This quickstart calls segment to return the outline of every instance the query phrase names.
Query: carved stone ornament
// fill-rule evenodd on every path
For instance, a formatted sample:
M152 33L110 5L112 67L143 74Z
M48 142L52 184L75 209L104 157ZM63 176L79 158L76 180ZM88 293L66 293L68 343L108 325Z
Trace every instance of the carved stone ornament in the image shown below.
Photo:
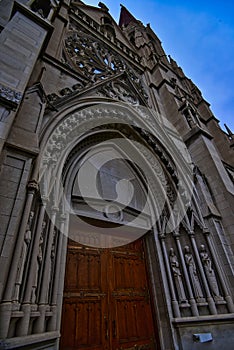
M44 220L42 224L40 237L39 241L37 258L36 269L34 276L34 281L32 286L31 297L31 302L34 303L36 302L37 295L38 293L39 275L42 264L43 256L43 246L45 242L45 236L46 226L47 224L45 220Z
M182 200L188 202L190 194L189 190L182 180L176 184L172 181L172 172L175 173L174 166L171 155L177 150L168 135L159 124L154 137L155 123L154 116L152 112L141 106L132 106L127 108L121 103L105 103L88 106L84 109L76 110L62 119L48 139L44 148L40 162L40 175L41 183L45 183L45 189L52 191L53 187L58 191L64 191L60 183L55 187L55 180L59 178L62 167L66 158L65 154L69 154L74 148L75 144L80 138L94 130L101 130L110 124L119 124L127 126L131 126L138 134L137 140L145 140L142 142L137 141L137 161L141 161L140 168L144 167L144 172L147 178L147 184L149 188L149 192L154 198L149 198L150 202L154 200L158 208L163 209L165 205L168 209L169 217L167 223L167 232L171 232L177 220L180 221L186 207L181 205ZM168 150L163 150L162 144L168 144ZM44 197L49 197L51 193L47 192ZM153 151L147 146L152 144ZM150 134L153 141L150 141ZM151 134L147 130L152 130ZM55 198L61 198L59 195ZM176 221L174 214L176 212ZM145 124L145 128L141 127Z
M146 101L148 100L148 96L142 83L140 77L127 63L122 57L97 39L81 31L74 26L71 26L71 30L68 33L66 40L65 38L64 53L64 57L65 63L78 72L83 79L83 83L79 83L79 86L67 87L60 92L60 96L64 96L82 90L84 87L92 85L97 82L103 81L104 79L116 76L116 74L126 73L131 82L133 83L141 97ZM59 96L54 93L48 96L49 100L52 101L59 99ZM126 101L132 103L135 99L131 95L131 99ZM120 94L126 95L126 92L120 91ZM121 91L123 88L124 87L119 87Z
M172 271L174 278L175 285L180 303L187 303L187 300L183 284L182 275L180 268L180 265L176 256L173 248L170 248L169 258Z
M31 180L30 182L29 180L27 187L29 191L33 191L37 192L39 188L38 182L35 180Z
M51 169L52 162L55 167L54 169L56 173L57 168L56 164L60 164L60 160L62 156L63 152L61 153L67 146L71 142L87 131L94 127L98 126L105 123L105 118L110 116L113 122L117 121L134 125L136 124L136 120L132 120L129 113L124 109L106 106L101 106L99 107L95 106L85 110L78 111L68 116L55 130L48 142L43 155L43 161L45 168L49 163ZM176 198L176 195L167 175L163 170L158 161L155 161L156 158L152 158L152 153L144 146L139 144L138 148L141 153L151 164L151 168L155 173L166 192L170 202L174 202ZM157 194L157 198L158 202L163 203L165 202L164 194L159 191L155 180L151 179L149 185L154 187Z
M109 76L113 75L126 69L125 63L123 61L118 55L114 55L112 51L102 43L92 37L88 35L84 35L84 33L80 31L70 31L65 41L65 54L67 59L69 63L87 78L92 82L94 82L100 79L103 79Z
M205 272L210 288L211 292L213 296L216 301L220 301L224 299L223 298L220 294L219 286L218 285L214 270L213 268L211 259L204 245L202 244L200 247L200 253L201 259Z
M115 99L129 103L133 105L139 105L139 101L136 95L130 91L129 87L123 83L117 81L113 81L103 86L99 91L100 94L110 98Z
M205 301L200 283L197 271L195 262L192 254L190 251L190 250L189 246L185 246L184 250L185 254L185 261L188 268L188 270L194 293L195 299L196 297L197 302L203 302Z
M17 104L19 104L22 98L22 93L16 91L8 87L3 86L5 85L0 84L0 97Z
M15 286L13 294L13 300L15 301L19 301L20 291L21 286L27 257L29 248L31 242L32 236L32 232L31 232L34 215L34 211L30 211L28 220L24 236L24 241L21 250L20 260L17 268L17 272Z

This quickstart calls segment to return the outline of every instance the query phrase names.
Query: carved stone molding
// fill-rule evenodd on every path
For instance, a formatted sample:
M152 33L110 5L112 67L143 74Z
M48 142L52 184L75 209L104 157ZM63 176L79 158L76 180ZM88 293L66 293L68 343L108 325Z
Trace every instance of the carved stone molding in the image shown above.
M154 144L158 145L158 149L160 149L160 156L147 146L148 141L142 137L139 130L143 130L140 125L136 126L139 122L135 116L122 106L116 106L108 104L102 104L77 111L67 116L57 127L49 139L46 147L42 156L41 172L45 174L46 188L51 189L57 187L53 180L59 177L59 172L66 167L66 161L63 165L64 154L72 153L76 150L75 143L80 139L84 139L84 134L95 135L98 130L102 131L108 129L109 122L113 123L113 128L109 131L113 133L113 129L119 124L121 133L130 126L135 130L135 138L131 132L130 144L136 140L137 144L137 158L141 156L142 162L141 169L146 177L145 181L147 186L150 203L155 203L158 209L157 212L160 212L165 205L168 209L168 219L173 217L173 210L179 211L176 203L178 196L177 189L170 175L166 170L160 159L163 156L172 167L169 154L160 146L156 138L154 140ZM113 219L121 222L121 215ZM94 145L92 143L86 146L92 149ZM99 140L98 144L106 141L104 140ZM117 139L125 137L120 135ZM49 196L49 192L45 195ZM90 139L87 136L87 141ZM133 163L136 160L132 159Z
M53 134L48 141L47 146L44 152L43 159L44 163L55 163L59 161L61 154L61 150L73 140L78 138L78 136L100 125L104 127L107 123L110 117L113 123L120 123L137 126L137 121L131 115L128 111L123 108L110 106L101 105L93 108L84 109L80 111L75 112L62 121L60 125L54 130ZM162 168L157 171L158 176L163 176L162 182L169 190L170 186L166 184L168 181L162 173ZM160 155L164 154L165 158L170 165L170 169L174 169L174 165L170 162L168 157L160 146L156 146L160 149ZM150 158L150 152L142 145L142 151L145 156ZM149 122L151 119L152 127L153 125L150 114L145 114L141 116ZM154 170L158 170L156 164L152 165ZM138 109L136 110L139 112L142 110ZM157 142L155 139L154 141L155 145ZM140 125L138 125L139 129L141 129Z
M0 101L1 99L3 103L12 108L10 109L15 109L22 99L23 94L19 92L12 89L1 84L0 85Z

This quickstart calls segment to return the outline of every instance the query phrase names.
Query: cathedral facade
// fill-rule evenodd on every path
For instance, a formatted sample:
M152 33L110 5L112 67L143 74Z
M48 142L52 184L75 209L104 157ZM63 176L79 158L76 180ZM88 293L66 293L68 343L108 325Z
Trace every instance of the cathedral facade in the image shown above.
M118 25L104 3L94 7L77 0L25 1L1 0L0 8L0 205L0 349L123 350L144 350L233 349L234 337L234 262L233 258L234 242L234 137L231 130L223 131L198 87L186 76L176 62L164 52L160 41L149 25L144 25L122 5Z

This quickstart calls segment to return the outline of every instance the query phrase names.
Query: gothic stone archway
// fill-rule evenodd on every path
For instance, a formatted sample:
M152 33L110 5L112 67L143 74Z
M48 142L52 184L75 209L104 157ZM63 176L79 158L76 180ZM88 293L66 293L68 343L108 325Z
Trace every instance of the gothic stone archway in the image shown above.
M141 211L145 204L145 194L136 173L108 141L101 151L92 153L88 158L87 151L81 161L76 163L76 151L69 161L70 167L66 176L73 179L70 184L72 207L75 213L80 216L79 221L75 216L70 216L70 222L63 304L60 350L77 349L130 349L136 346L140 349L159 349L159 343L155 318L155 312L151 301L152 295L150 287L144 243L144 238L135 239L145 232L143 228L131 227L126 226L126 215L134 217L134 211ZM94 166L100 162L100 153L102 160L106 158L104 164L99 170L96 185L105 201L105 210L101 219L97 219L95 211L84 203L77 179L80 169L85 163L84 159ZM121 211L121 205L131 192L131 188L124 185L116 199L116 186L122 178L133 180L135 190L126 212L125 208ZM90 138L89 143L97 141L98 135ZM111 211L114 205L120 211ZM89 198L89 202L95 202L94 198ZM85 208L90 211L84 215ZM112 229L118 227L119 231Z
M76 111L61 121L48 140L43 157L47 165L49 159L54 164L53 175L48 173L49 184L45 188L52 188L53 180L62 178L68 203L72 202L73 209L78 209L89 218L100 220L100 216L96 216L91 204L87 210L87 206L79 199L80 195L74 185L74 179L79 168L79 162L94 144L90 136L97 139L98 135L102 134L100 141L108 147L114 149L112 141L112 147L108 139L114 140L115 136L105 138L102 133L111 134L117 133L120 140L129 137L130 143L136 139L138 148L133 155L141 155L140 159L144 160L152 175L148 179L148 184L152 189L151 193L157 194L157 204L165 202L165 189L170 200L174 200L171 183L176 179L173 162L162 146L162 142L152 139L153 135L138 126L137 113L122 105L116 106L104 104L87 109ZM162 333L159 334L161 344L172 344L171 328L167 311L167 306L161 289L166 288L162 281L161 274L165 273L163 265L160 241L156 234L152 233L147 236L146 243L146 255L149 261L149 272L152 290L154 309L157 316L153 323L149 322L149 328L156 330L156 323L161 327L162 322L170 335L167 339L162 339ZM119 216L109 210L108 205L101 211L104 216L102 220L114 220L119 225L123 224L121 220L129 221L123 214L132 215L135 209L135 214L142 212L142 205L138 207L133 206L142 202L134 199L132 210L124 212ZM114 328L119 329L119 326L115 326L116 319L108 318L104 312L100 318L102 333L108 328L108 337L111 332L113 341ZM146 339L146 335L142 335L140 346L151 346L157 338L157 331ZM148 230L151 212L138 216L138 223ZM139 167L135 166L135 177L144 183L146 175L139 172ZM129 349L136 344L136 333L135 337L129 334L130 342L126 341L126 345ZM57 174L56 167L60 163L64 164L62 172ZM61 277L63 274L65 263L63 255L61 261ZM103 294L110 295L114 289L105 289ZM79 293L77 297L84 293L80 287L73 293ZM163 129L160 137L168 137ZM153 143L155 150L151 151L149 145ZM58 187L54 186L55 190L55 197L57 197ZM159 159L164 154L164 165ZM91 198L95 203L97 209L97 198ZM62 304L61 296L59 296L58 305ZM104 261L108 261L108 255L103 257ZM170 181L170 174L173 170L173 177ZM108 197L111 193L107 193L108 200L114 200ZM71 234L75 234L70 225ZM142 119L149 120L142 114ZM149 289L148 282L144 288ZM66 290L65 295L72 292ZM111 186L101 187L102 190ZM66 239L64 237L63 242L64 247ZM138 327L135 322L134 329ZM129 157L136 161L135 157ZM112 265L110 259L108 265ZM135 289L134 285L129 289ZM60 286L64 288L61 281ZM89 233L95 235L93 231ZM98 259L102 260L102 255ZM106 323L107 328L103 327Z

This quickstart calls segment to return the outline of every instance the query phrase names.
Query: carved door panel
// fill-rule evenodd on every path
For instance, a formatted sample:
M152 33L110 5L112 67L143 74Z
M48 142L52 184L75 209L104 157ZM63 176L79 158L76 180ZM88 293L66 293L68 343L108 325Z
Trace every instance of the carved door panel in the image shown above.
M105 249L86 248L70 242L68 249L63 306L61 340L61 350L73 350L77 349L96 350L108 350L135 349L156 349L154 325L149 295L146 268L141 240L129 245L116 249L109 250Z
M152 311L148 286L146 266L144 255L143 244L143 240L139 240L131 244L117 250L111 251L112 269L112 277L111 300L112 304L111 308L112 324L113 350L128 349L157 349L155 335Z
M62 321L61 349L65 350L76 349L99 350L108 349L108 332L107 316L108 312L107 307L106 276L106 254L101 254L99 250L85 248L76 244L69 243L67 257L65 282Z

